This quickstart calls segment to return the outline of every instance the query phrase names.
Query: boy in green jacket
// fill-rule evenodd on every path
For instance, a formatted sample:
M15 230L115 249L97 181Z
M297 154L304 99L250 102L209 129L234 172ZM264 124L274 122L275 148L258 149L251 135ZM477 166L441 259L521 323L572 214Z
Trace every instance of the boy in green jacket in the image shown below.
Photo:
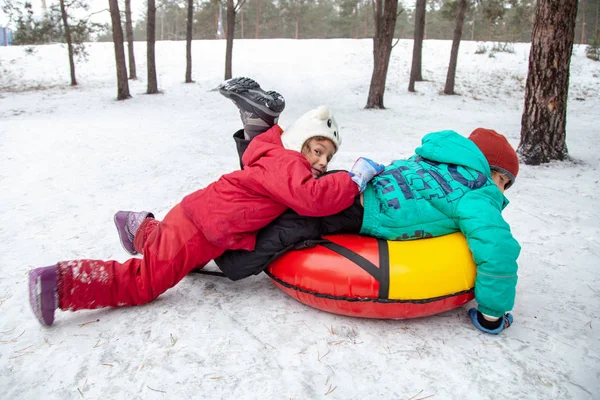
M405 240L440 236L459 231L465 236L477 267L475 294L479 309L469 309L469 315L476 327L488 333L498 333L512 323L512 315L506 312L513 309L517 279L517 260L521 247L511 234L509 226L502 217L501 212L508 204L508 199L503 194L514 182L519 170L518 156L504 136L488 129L478 128L467 139L452 131L430 133L422 139L422 146L415 150L415 155L406 160L396 160L386 167L383 173L375 177L364 192L364 214L360 234L392 240Z

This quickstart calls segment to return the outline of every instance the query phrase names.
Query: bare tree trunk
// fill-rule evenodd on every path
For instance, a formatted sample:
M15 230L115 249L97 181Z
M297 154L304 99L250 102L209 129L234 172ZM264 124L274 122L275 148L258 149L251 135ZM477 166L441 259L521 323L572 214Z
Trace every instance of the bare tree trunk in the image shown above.
M256 2L256 12L255 31L255 39L259 39L259 34L260 14L260 0L255 0Z
M585 0L581 0L581 35L580 44L585 44L585 39L586 19L586 2Z
M148 8L147 13L147 94L155 94L159 92L158 90L156 69L155 54L156 19L156 11L155 0L147 0L147 4Z
M225 76L226 80L232 78L232 55L233 43L235 31L235 8L233 0L227 0L227 9L226 14L227 21L226 44Z
M538 0L536 5L529 64L529 68L525 92L525 104L521 127L521 139L518 149L522 161L531 165L537 165L554 160L563 160L568 157L566 142L566 116L569 81L569 71L575 32L575 26L577 14L577 0Z
M476 11L474 7L473 11L472 20L471 38L472 42L474 40L475 24L475 15Z
M296 15L295 24L295 39L298 40L299 36L299 15Z
M599 28L599 21L600 7L600 3L598 3L596 10L596 15L594 32L594 36L596 41L600 40L600 32L598 28Z
M219 18L221 20L221 24L223 32L221 33L225 35L225 39L227 39L227 24L223 25L222 16L221 12ZM227 11L226 13L226 20L227 18ZM222 40L222 37L221 38Z
M194 0L187 0L187 13L186 36L186 66L185 83L192 83L192 47L193 25L193 20Z
M414 38L412 62L409 85L408 92L415 92L415 81L423 81L421 69L422 47L424 33L426 6L426 0L416 0L415 17Z
M384 95L390 56L391 54L393 37L397 18L398 0L375 0L376 3L374 17L374 24L375 34L373 40L373 47L374 65L367 102L365 108L369 109L373 108L384 109Z
M467 0L459 0L458 5L456 19L456 23L454 31L450 60L444 91L445 94L450 95L455 94L454 89L458 53L462 35L462 33L467 5Z
M76 86L77 84L75 72L74 56L74 52L72 43L72 39L70 27L68 23L68 18L65 5L64 0L60 0L60 4L61 16L65 33L65 37L67 44L70 69L71 86Z
M111 17L113 38L115 53L118 91L117 100L123 100L131 98L128 85L127 70L125 58L124 41L120 15L118 0L109 0L109 6Z
M360 0L356 0L356 2L354 6L355 17L354 26L355 24L354 31L354 38L358 40L360 24L359 11L359 6Z
M131 13L131 0L125 0L125 6L126 10L125 14L126 18L126 33L128 44L129 73L129 79L137 79L136 70L136 66L134 52L134 39L132 22Z
M160 41L163 41L164 39L164 16L165 14L164 9L162 9L160 15Z

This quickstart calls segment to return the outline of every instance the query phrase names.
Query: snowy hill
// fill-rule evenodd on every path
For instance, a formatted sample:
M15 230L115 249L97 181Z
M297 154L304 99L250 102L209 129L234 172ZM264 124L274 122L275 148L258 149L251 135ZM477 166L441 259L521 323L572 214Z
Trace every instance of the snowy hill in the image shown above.
M27 270L62 260L85 258L126 260L111 219L118 209L151 210L160 218L185 195L239 167L231 135L240 125L236 108L212 89L223 80L225 41L194 41L194 84L184 84L185 42L157 42L160 95L145 95L145 45L135 42L139 81L129 82L133 99L116 102L116 77L112 44L89 44L89 61L77 63L78 88L70 88L67 52L62 45L37 46L30 55L20 46L0 50L0 226L0 397L8 399L425 399L597 399L600 392L600 212L598 208L600 150L600 63L586 59L583 46L574 48L569 95L567 141L572 161L534 167L522 165L517 184L506 193L512 204L503 212L522 248L513 326L497 337L480 333L467 321L467 306L431 318L397 321L367 320L333 315L304 306L279 291L265 274L235 283L219 277L192 275L148 306L72 313L59 311L53 327L41 328L29 308L26 287ZM237 40L234 46L233 75L248 75L285 95L288 104L280 122L284 128L305 111L324 103L333 108L345 142L332 168L348 168L359 155L385 162L411 155L425 133L449 128L467 135L479 125L505 133L514 146L518 146L529 45L515 44L515 52L476 55L477 43L462 42L458 63L456 96L441 96L451 45L450 41L424 41L423 82L417 84L418 93L407 93L413 41L402 41L393 49L383 111L364 111L372 68L372 40Z

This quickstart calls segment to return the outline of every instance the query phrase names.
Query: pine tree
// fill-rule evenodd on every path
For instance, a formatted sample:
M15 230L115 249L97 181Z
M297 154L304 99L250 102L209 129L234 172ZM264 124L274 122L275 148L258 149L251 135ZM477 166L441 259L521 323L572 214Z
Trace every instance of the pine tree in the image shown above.
M575 24L577 13L577 0L537 0L529 61L529 68L525 93L525 105L521 125L521 140L517 151L526 164L536 165L554 160L565 160L568 155L566 143L566 117L569 82L569 71L574 39Z

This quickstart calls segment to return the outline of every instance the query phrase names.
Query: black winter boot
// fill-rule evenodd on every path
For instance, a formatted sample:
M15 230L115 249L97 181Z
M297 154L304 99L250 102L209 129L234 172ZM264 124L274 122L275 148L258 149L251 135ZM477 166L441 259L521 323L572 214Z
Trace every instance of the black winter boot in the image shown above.
M249 140L272 127L278 122L279 115L285 109L285 100L282 95L275 91L264 91L257 82L250 78L244 77L237 77L223 82L217 88L222 95L231 100L238 107L244 127L244 137Z

